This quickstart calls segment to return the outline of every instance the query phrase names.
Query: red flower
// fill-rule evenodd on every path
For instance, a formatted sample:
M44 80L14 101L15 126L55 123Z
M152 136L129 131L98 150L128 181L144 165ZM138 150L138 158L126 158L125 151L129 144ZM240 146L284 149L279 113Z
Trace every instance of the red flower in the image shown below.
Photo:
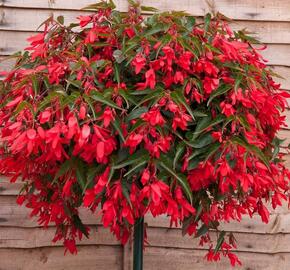
M83 16L81 15L76 18L79 19L79 23L81 27L84 27L92 21L92 16Z
M147 71L146 70L145 76L146 80L145 84L147 88L148 87L152 89L154 89L156 84L156 79L155 72L152 68L150 69Z
M131 63L134 68L135 66L135 73L138 74L140 73L143 68L144 68L146 64L146 60L143 56L142 54L137 54L136 56Z
M141 118L145 121L149 123L151 124L149 125L156 126L156 125L163 126L165 122L165 121L160 112L159 109L153 109L148 112L143 114L142 114Z
M235 114L236 111L231 104L227 103L223 101L223 102L220 103L220 106L222 110L222 113L226 115L228 117Z

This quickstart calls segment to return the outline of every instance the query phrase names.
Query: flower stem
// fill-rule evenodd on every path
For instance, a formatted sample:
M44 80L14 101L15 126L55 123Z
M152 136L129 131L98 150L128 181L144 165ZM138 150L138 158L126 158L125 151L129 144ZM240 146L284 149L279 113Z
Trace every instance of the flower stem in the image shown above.
M133 270L143 270L143 251L144 233L144 217L137 219L134 226L134 239L133 258Z

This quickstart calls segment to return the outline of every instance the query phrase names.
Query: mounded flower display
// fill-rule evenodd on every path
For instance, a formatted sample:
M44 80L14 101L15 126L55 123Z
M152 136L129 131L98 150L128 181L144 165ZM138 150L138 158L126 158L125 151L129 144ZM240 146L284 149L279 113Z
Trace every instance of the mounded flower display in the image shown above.
M212 18L207 14L202 22L183 12L155 13L145 18L140 15L140 9L133 4L127 14L116 11L112 2L102 2L88 7L97 11L90 16L78 16L78 22L65 27L62 16L55 20L51 18L44 23L44 31L28 39L31 45L19 56L14 67L1 83L0 98L0 173L11 178L12 182L22 179L23 187L17 201L31 209L31 216L37 216L40 225L46 227L52 223L57 227L54 241L63 240L66 247L72 253L76 252L75 240L89 235L89 230L79 216L79 207L87 207L124 245L128 240L136 220L148 214L154 216L167 215L172 226L182 225L183 234L200 238L200 245L208 244L209 250L206 259L217 261L222 256L228 257L232 265L240 264L239 258L231 251L236 247L234 235L218 229L221 222L240 221L244 215L252 216L256 212L266 224L269 219L269 205L275 208L288 198L290 174L283 164L279 148L281 141L276 136L277 131L286 124L282 113L285 108L287 95L272 79L274 73L266 67L266 63L259 53L263 46L252 46L256 41L243 31L233 32L221 15ZM211 239L209 231L217 231L216 240ZM151 8L140 7L144 11L155 11Z

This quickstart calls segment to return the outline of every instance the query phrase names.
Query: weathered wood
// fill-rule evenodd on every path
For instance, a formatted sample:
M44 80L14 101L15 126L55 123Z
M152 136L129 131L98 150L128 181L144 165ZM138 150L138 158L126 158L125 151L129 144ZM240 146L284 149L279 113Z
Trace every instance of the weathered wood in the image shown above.
M237 233L233 233L237 241L237 252L253 252L273 254L278 253L285 252L289 252L290 248L290 234L259 234ZM165 247L193 249L195 250L202 249L208 249L207 245L203 247L199 246L200 239L195 238L187 236L181 237L181 229L149 228L147 229L148 237L149 247ZM217 238L215 233L211 233L211 239L216 243Z
M260 217L256 215L251 219L247 216L244 217L242 222L233 222L222 224L221 229L228 231L238 232L261 233L263 234L268 233L272 234L275 233L290 233L290 214L285 206L276 209L277 213L273 212L271 215L270 222L267 224L262 223ZM15 203L15 197L11 196L0 196L0 226L9 227L38 227L36 220L36 218L29 218L29 210L23 206L21 207ZM166 216L161 216L157 218L153 218L148 214L146 221L150 227L161 227L168 228L169 224L169 220ZM92 225L100 224L100 219L96 217L96 215L91 214L89 210L82 208L80 210L80 215L82 220L85 224Z
M281 88L285 90L290 90L290 68L286 66L270 66L270 67L274 72L283 77L284 78L274 77L273 77L276 82L281 84Z
M4 177L1 177L0 180L0 196L9 195L18 195L23 185L21 182L14 183L10 183L8 179Z
M205 253L202 251L194 251L186 249L166 248L151 247L146 249L144 260L144 270L174 270L178 269L187 270L219 270L232 269L228 260L223 258L219 263L209 263L204 259ZM244 270L289 270L290 260L290 253L284 253L272 255L267 254L239 253L239 258L243 263L242 267L238 267L235 269Z
M267 234L286 233L290 232L289 226L290 222L290 217L289 213L287 214L271 214L269 223L267 224L262 223L260 217L255 214L253 218L249 218L248 216L243 217L241 222L232 221L228 223L221 223L220 230L235 232L256 233ZM146 221L150 227L159 227L168 228L169 224L169 219L165 216L160 216L156 218L152 218L149 214L146 218Z
M41 228L32 228L10 227L0 227L0 248L25 248L50 247L50 246L54 247L63 245L62 241L52 242L52 240L55 234L55 227L49 227L45 229ZM76 243L79 245L103 245L120 246L121 244L116 239L110 232L109 229L106 229L102 226L91 226L90 231L90 238L82 237L84 238Z
M290 16L289 12L290 8L290 2L286 0L273 1L269 0L259 1L261 0L234 0L236 1L222 0L211 1L203 0L192 0L176 1L162 0L158 1L152 0L141 0L144 5L156 7L160 10L185 10L188 12L198 16L202 16L209 11L213 9L222 13L234 19L252 20L273 21L290 21ZM42 8L63 9L78 10L87 5L96 3L96 0L85 0L81 1L67 0L51 0L47 1L39 0L11 0L7 1L3 1L3 6L10 7ZM118 10L127 11L128 4L126 0L115 0Z
M41 24L48 18L53 15L54 19L61 15L64 16L65 24L69 24L72 22L77 22L76 17L80 15L91 14L92 12L79 11L75 11L61 10L63 11L55 10L48 10L50 9L45 10L25 9L3 8L2 11L2 19L0 22L0 30L32 31L36 31ZM43 30L43 27L39 28Z
M284 143L283 141L281 145L284 147L288 147L288 146L290 142L290 131L286 129L283 129L278 132L278 136L280 139L284 139Z
M27 249L0 249L0 258L1 264L0 268L4 270L57 270L78 270L82 269L87 270L122 270L122 248L117 246L83 246L78 248L78 255L76 256L68 254L64 257L64 250L62 247Z
M55 18L63 14L66 24L77 21L76 17L82 14L92 13L91 12L79 11L58 10L42 9L38 10L32 9L26 9L4 8L2 11L2 24L0 20L0 30L35 31L41 23L53 14ZM234 30L237 30L245 28L249 31L262 42L267 43L283 43L290 44L290 22L270 22L248 21L234 21L230 24Z
M38 228L0 227L0 248L21 248L26 249L31 248L52 247L63 246L61 241L54 243L52 242L55 232L55 227L50 227L46 229ZM255 252L272 254L284 252L290 252L290 234L257 234L251 233L250 235L246 233L237 232L234 234L238 245L237 251L242 252ZM183 248L197 250L205 250L209 248L206 246L199 246L199 239L187 236L182 237L181 229L167 228L147 227L148 243L148 247L166 247ZM84 238L76 243L80 246L97 245L121 246L121 245L110 232L109 229L106 229L101 226L96 227L91 227L90 238ZM131 258L132 247L130 241L124 248L123 252L124 268L128 270L132 264L129 259ZM211 232L211 237L213 241L216 241L216 234Z

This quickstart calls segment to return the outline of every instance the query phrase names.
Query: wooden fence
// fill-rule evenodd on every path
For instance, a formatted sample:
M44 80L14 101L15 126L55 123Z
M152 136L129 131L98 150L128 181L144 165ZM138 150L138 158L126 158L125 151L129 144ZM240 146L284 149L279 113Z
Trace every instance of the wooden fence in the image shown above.
M131 262L132 258L130 244L124 248L112 237L109 231L98 225L98 221L83 209L82 214L85 223L91 225L92 234L90 239L86 239L79 243L79 251L77 256L63 255L64 249L58 244L50 243L54 232L53 226L45 230L38 227L35 221L27 218L28 211L24 208L16 205L15 200L20 184L10 184L3 178L0 187L0 270L45 270L49 269L58 270L100 270L131 269ZM184 10L197 16L202 16L208 11L214 9L233 19L232 27L236 29L245 27L254 32L269 48L263 53L275 71L283 76L286 80L280 80L283 89L290 91L290 0L218 0L214 1L198 0L143 0L142 3L147 6L153 6L161 10ZM252 219L246 218L240 223L223 224L225 230L234 232L238 242L237 254L243 262L243 266L236 269L251 270L290 270L290 213L286 206L271 214L271 220L269 224L263 224L258 216ZM53 13L55 16L64 15L66 21L71 21L81 13L80 9L86 5L94 3L94 0L0 0L0 59L22 49L28 44L24 40L35 31L40 23ZM227 261L222 260L219 264L209 264L203 258L206 252L196 244L196 240L188 237L182 238L180 228L168 228L168 223L165 217L154 219L147 216L149 244L145 251L144 266L146 270L203 270L221 270L231 269ZM290 144L290 130L286 128L280 132L280 136L286 139L284 146ZM127 11L127 0L114 1L120 10ZM11 61L0 62L0 69L8 69L13 65ZM290 111L286 110L287 120L290 127ZM290 158L286 159L290 167Z

